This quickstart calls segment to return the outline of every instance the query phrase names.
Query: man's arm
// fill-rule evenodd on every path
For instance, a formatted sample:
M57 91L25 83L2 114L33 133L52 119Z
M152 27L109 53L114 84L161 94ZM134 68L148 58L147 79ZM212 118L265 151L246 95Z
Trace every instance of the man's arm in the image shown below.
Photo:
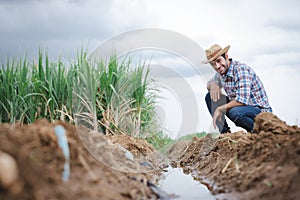
M221 89L221 85L220 76L216 73L214 77L210 80L209 80L207 84L207 88L210 93L210 95L211 99L215 102L219 100L220 99Z
M221 121L221 119L222 113L226 112L232 108L238 106L244 106L245 104L239 102L234 99L235 100L233 100L228 103L218 107L215 111L213 118L213 125L215 129L216 127L216 122L217 120Z
M208 83L207 88L209 90L211 99L215 102L219 100L220 98L221 90L220 86L216 83L214 82L210 82L212 83Z
M220 109L220 111L225 112L226 112L232 108L238 106L244 106L245 104L239 102L234 99L235 100L230 101L230 102L219 107L216 109Z

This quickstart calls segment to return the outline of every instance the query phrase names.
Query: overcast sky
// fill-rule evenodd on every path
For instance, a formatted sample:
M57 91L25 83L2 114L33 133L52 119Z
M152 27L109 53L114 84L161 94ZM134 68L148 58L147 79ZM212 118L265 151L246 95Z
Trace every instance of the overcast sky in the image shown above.
M38 48L41 47L47 50L50 58L65 57L74 57L82 45L90 50L93 49L106 40L125 32L145 28L158 28L170 30L181 34L191 39L204 49L215 43L222 45L220 46L231 45L228 56L246 63L254 69L262 80L267 90L268 95L275 114L290 124L300 124L300 97L298 88L300 84L300 3L296 0L207 0L186 0L182 1L170 0L76 0L0 0L0 52L1 60L11 57L22 57L26 52L30 55L37 56ZM207 113L203 113L205 119L209 117L204 104L199 105ZM202 85L199 93L204 94Z

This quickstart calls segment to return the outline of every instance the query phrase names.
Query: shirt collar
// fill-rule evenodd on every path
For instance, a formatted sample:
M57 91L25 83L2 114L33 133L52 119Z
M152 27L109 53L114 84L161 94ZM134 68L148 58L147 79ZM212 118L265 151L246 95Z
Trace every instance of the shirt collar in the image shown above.
M230 61L230 65L227 73L225 76L226 77L231 76L229 77L234 77L234 73L233 68L234 62L231 57L229 60Z

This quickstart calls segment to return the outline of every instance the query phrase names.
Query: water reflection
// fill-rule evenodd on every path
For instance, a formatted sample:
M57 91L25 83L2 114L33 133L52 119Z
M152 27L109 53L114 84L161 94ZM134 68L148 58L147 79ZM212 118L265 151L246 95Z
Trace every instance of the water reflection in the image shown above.
M169 167L167 172L163 175L165 175L165 179L161 180L159 183L160 190L161 189L169 194L174 194L179 197L174 199L179 200L195 200L204 199L206 200L215 199L215 198L207 188L206 186L197 181L195 181L191 175L184 174L182 169L180 168L175 168Z

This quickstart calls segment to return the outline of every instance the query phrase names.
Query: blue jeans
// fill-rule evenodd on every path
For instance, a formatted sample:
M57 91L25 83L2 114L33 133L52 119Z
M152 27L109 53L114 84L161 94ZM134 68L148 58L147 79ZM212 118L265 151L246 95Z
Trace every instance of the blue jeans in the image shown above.
M254 125L254 119L261 111L259 108L251 106L237 106L230 109L230 110L226 112L226 116L232 121L236 124L234 125L241 127L245 129L249 132L252 132ZM212 101L210 97L210 93L208 92L205 98L206 103L209 111L212 117L217 108L220 106L225 104L229 102L229 101L228 97L224 95L220 95L220 99L216 102ZM220 132L223 133L230 132L230 129L227 123L224 114L221 119L221 121L217 121L216 124L219 129Z

